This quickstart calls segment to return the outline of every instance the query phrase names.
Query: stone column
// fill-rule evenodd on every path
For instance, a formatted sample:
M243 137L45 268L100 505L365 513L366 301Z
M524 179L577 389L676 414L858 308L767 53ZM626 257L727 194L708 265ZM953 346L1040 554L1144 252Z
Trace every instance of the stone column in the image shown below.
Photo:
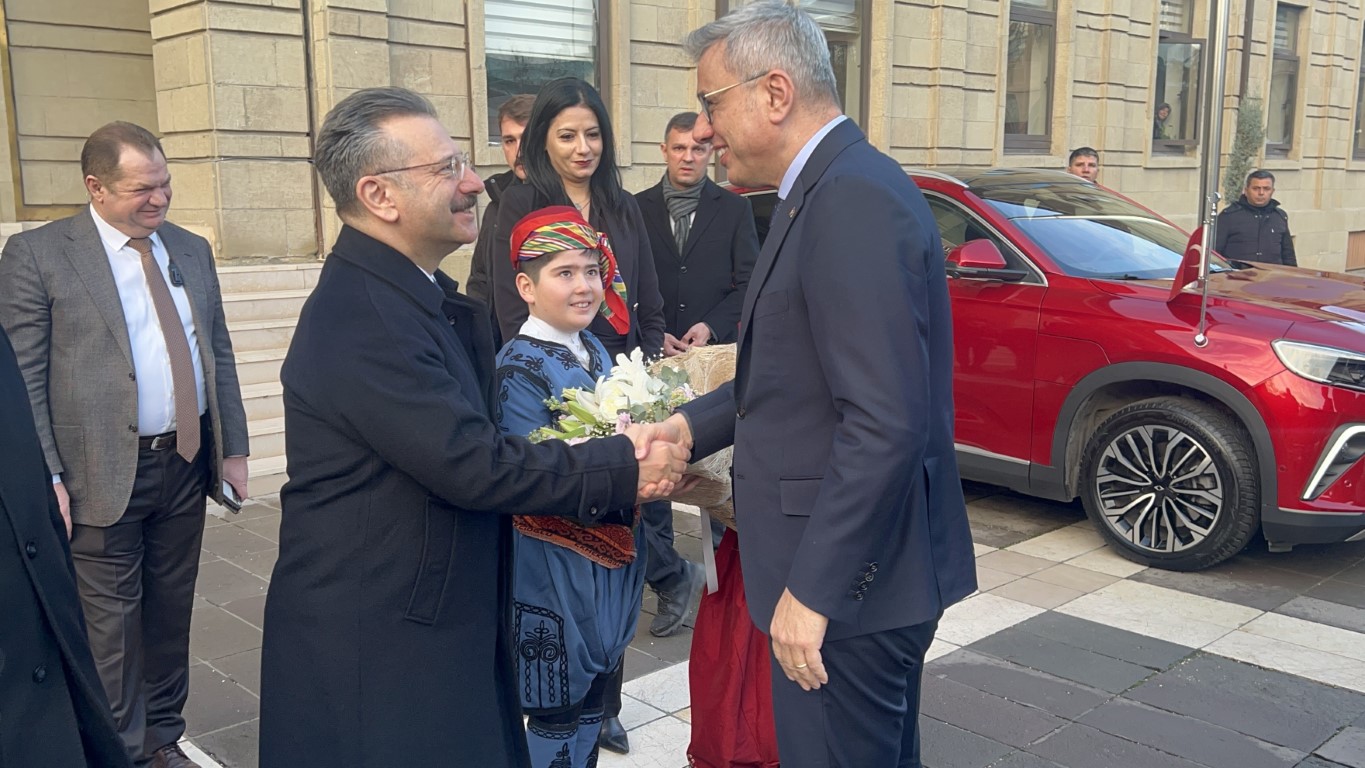
M252 0L249 4L218 0L150 0L159 125L174 180L173 220L211 232L219 261L240 263L306 259L318 257L318 238L314 213L317 203L310 163L310 117L302 0Z

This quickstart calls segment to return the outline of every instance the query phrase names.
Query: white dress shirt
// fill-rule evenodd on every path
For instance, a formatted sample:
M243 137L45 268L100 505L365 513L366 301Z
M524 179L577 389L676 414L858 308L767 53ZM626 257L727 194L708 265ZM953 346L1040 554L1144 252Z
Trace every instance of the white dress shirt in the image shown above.
M176 430L174 393L170 362L164 338L141 263L141 256L129 243L130 238L103 220L92 205L90 211L110 264L121 302L136 374L139 434L147 436ZM150 237L154 258L168 287L181 320L191 354L198 400L198 413L204 413L207 403L202 358L186 288L173 284L169 272L170 258L158 235L154 233Z
M788 197L795 182L809 159L822 139L839 124L848 119L846 115L839 115L832 119L811 137L799 152L783 176L778 192L778 197L784 199Z
M533 315L529 315L519 330L519 334L541 340L559 344L568 348L580 362L585 370L591 370L590 363L590 356L579 332L567 333L559 330Z

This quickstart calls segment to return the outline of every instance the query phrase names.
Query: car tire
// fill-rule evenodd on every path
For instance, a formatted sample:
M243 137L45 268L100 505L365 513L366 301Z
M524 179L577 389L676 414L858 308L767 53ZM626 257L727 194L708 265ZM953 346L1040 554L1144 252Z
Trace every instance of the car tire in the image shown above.
M1246 429L1223 411L1199 401L1183 397L1159 397L1133 403L1107 416L1086 444L1082 459L1079 490L1087 513L1107 541L1123 557L1148 566L1178 571L1195 571L1214 565L1243 550L1259 528L1259 488L1255 458Z

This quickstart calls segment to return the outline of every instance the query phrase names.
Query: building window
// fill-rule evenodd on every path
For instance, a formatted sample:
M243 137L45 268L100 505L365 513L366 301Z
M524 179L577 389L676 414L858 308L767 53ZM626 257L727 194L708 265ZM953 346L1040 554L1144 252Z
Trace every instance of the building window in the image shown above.
M1300 59L1297 52L1301 9L1293 6L1278 5L1276 9L1266 132L1267 150L1272 153L1287 154L1293 143Z
M1357 102L1356 108L1355 131L1353 145L1353 156L1357 159L1365 159L1365 42L1363 42L1361 56L1358 62Z
M1193 20L1193 0L1160 0L1159 27L1152 137L1154 150L1185 151L1197 144L1199 93L1203 41L1191 35Z
M1055 64L1055 42L1056 14L1054 0L1013 0L1010 8L1006 76L1004 136L1004 149L1015 151L1050 151L1052 98Z
M485 4L485 46L488 106L489 142L494 145L500 144L500 127L497 120L498 110L507 99L517 94L537 92L542 85L559 77L576 76L596 86L600 84L598 53L599 18L596 0L488 0Z

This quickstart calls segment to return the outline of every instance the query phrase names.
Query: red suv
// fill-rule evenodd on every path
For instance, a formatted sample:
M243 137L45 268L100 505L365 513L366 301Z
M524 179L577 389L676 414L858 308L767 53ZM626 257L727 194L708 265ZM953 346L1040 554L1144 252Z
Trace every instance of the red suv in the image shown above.
M962 476L1063 502L1081 496L1087 513L1120 554L1139 563L1174 570L1204 569L1241 551L1259 529L1274 552L1298 544L1365 540L1365 302L1365 280L1350 275L1212 259L1205 346L1196 345L1201 297L1193 286L1171 299L1172 284L1188 235L1150 210L1110 190L1061 172L997 169L949 173L909 171L929 202L942 236L954 313L956 437ZM776 198L773 192L750 192L762 234Z

